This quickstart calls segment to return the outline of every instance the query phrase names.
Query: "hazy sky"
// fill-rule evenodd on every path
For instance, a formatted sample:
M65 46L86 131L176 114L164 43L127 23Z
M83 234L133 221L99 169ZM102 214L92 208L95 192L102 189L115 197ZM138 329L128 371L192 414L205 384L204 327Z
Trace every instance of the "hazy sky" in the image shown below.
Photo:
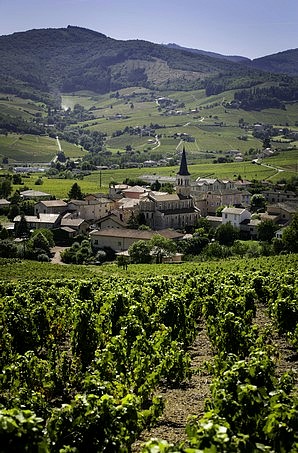
M157 43L166 43L173 42L182 46L217 52L222 54L239 55L255 58L298 47L298 0L145 0L0 0L0 36L34 28L57 28L75 25L98 31L116 39L141 39Z

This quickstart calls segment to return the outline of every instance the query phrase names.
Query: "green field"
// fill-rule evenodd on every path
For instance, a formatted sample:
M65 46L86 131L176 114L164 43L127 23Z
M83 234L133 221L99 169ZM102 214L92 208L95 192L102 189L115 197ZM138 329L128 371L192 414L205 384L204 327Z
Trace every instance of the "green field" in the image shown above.
M174 133L186 133L194 137L195 142L185 144L187 150L193 153L193 157L199 162L202 157L199 153L209 151L216 153L236 149L243 153L247 152L250 148L261 149L262 141L253 137L251 131L243 131L239 126L240 119L249 124L259 123L270 124L277 127L295 126L297 119L297 104L288 104L286 110L269 109L261 111L246 111L238 109L227 109L222 105L222 101L230 101L233 97L234 91L225 92L215 96L206 97L203 90L184 92L159 93L155 96L165 96L175 100L185 106L179 110L184 114L178 115L163 116L163 111L159 111L158 106L154 99L146 97L147 90L135 88L118 91L121 97L117 98L108 95L100 96L81 92L77 95L62 95L62 104L71 108L78 102L86 108L94 107L93 113L97 119L87 126L90 130L99 130L107 134L106 148L112 152L124 150L127 145L131 145L137 149L151 151L152 147L144 137L143 141L127 134L122 135L115 140L111 135L117 130L122 130L126 127L133 127L154 124L158 124L162 127L156 130L160 137L160 146L158 150L163 155L173 155L179 142L172 137ZM117 119L116 114L121 114L124 118ZM239 137L244 135L246 139L241 141ZM195 108L198 112L192 112ZM132 103L134 108L130 108ZM79 125L84 126L84 122Z
M163 109L159 109L153 93L146 89L134 87L119 91L119 98L112 94L100 95L88 92L80 92L62 96L62 107L73 109L75 104L79 104L92 111L96 118L79 124L88 130L98 130L107 134L105 149L113 153L123 153L128 145L132 146L133 152L142 154L143 159L156 159L168 157L179 158L179 153L184 145L187 152L192 177L212 175L221 178L235 178L238 174L247 179L269 179L276 182L281 177L289 178L297 172L297 152L298 142L289 143L278 136L272 146L278 146L283 152L269 159L264 159L264 163L283 170L280 174L275 169L251 164L248 153L250 149L258 150L262 149L262 141L253 137L251 130L244 130L239 127L240 120L250 124L259 123L267 123L277 127L287 127L297 131L297 104L288 104L285 110L270 109L261 111L246 111L238 109L226 109L221 102L232 100L234 92L230 91L206 98L204 90L157 93L156 97L165 96L176 101L183 114L166 116ZM57 140L44 136L10 134L0 136L0 158L8 157L11 162L34 163L50 162L58 151ZM152 173L174 175L178 168L111 170L102 173L102 189L98 185L99 176L95 174L88 177L80 183L83 191L89 192L107 188L110 181L121 182L128 177L138 177L145 173ZM13 109L29 116L42 111L44 106L11 96L7 100L3 94L1 101L4 109ZM126 133L113 137L114 131L123 131L125 127L148 126L151 124L160 126L154 130L159 137L159 144L154 137L133 135ZM56 183L45 179L43 189L52 192L57 196L66 196L72 181L60 180ZM226 164L215 164L211 162L230 150L239 150L245 158L245 162ZM83 155L81 148L66 142L61 142L63 150L68 157L76 158ZM172 136L181 133L185 133L193 137L194 141L186 142ZM35 180L30 180L27 185L34 185ZM121 114L123 118L117 119L116 114ZM290 151L286 151L289 146L294 148Z
M175 176L179 167L174 167L142 168L133 168L109 170L105 170L101 171L101 176L99 171L95 171L81 180L77 181L83 193L88 193L107 192L110 182L122 183L126 178L131 179L141 178L144 174ZM240 163L214 164L202 164L190 165L189 168L193 179L199 177L216 177L226 179L236 179L240 173L242 178L250 180L254 179L259 180L268 179L272 177L276 174L276 170L267 167L255 165L249 162L244 162ZM71 179L57 179L47 178L46 176L34 174L24 180L25 185L31 189L36 189L35 183L39 175L42 176L43 184L38 188L44 192L49 193L59 198L66 198L69 191L75 180ZM23 186L15 185L14 190L18 189L22 190ZM280 173L279 180L284 174Z
M16 162L33 163L49 163L54 158L58 151L57 139L46 136L22 134L12 134L14 133L6 135L0 135L0 158L7 157L10 163ZM76 158L84 155L80 147L62 140L61 140L60 144L66 156L69 157Z
M0 110L1 114L10 116L15 117L19 117L26 120L32 120L36 116L44 116L46 112L45 106L38 102L33 101L29 99L25 99L17 97L18 96L4 94L0 92Z

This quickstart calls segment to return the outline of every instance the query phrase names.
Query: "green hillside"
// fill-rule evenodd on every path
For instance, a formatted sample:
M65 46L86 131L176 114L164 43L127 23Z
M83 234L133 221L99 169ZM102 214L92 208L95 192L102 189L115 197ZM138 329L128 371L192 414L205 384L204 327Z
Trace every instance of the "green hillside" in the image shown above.
M46 136L15 134L10 134L6 135L0 135L0 157L1 161L5 157L9 159L9 163L12 164L15 162L24 163L48 163L56 156L59 149L56 139ZM61 146L66 156L69 157L76 158L81 156L85 153L77 146L61 140Z

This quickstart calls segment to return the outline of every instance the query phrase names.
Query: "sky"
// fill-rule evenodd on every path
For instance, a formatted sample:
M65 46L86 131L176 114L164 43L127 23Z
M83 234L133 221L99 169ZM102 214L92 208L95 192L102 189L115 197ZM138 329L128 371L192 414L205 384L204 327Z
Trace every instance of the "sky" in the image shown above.
M71 24L100 32L112 38L121 40L138 39L159 43L175 43L181 46L215 52L227 55L241 55L252 59L298 47L298 0L292 0L145 0L0 0L0 35L6 35L35 28L64 28Z

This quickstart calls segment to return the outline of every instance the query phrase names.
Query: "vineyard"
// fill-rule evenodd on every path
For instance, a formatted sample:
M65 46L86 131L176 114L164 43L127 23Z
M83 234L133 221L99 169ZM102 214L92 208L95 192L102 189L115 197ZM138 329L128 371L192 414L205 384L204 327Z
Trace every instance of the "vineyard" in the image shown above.
M142 266L132 268L137 272L96 274L82 277L0 280L1 319L0 324L1 371L0 378L0 452L86 452L129 453L143 432L156 425L164 409L164 401L158 392L161 387L170 389L187 386L193 374L208 372L211 378L208 398L204 402L204 416L191 413L186 428L186 439L177 444L161 439L149 440L138 450L144 453L174 452L178 453L255 452L298 452L298 400L297 389L298 351L298 287L297 254L263 259L202 266L193 264L186 267L155 267L155 275ZM194 371L191 365L190 350L202 328L206 331L212 350L212 359ZM266 315L291 352L286 369L279 371L280 351L273 340L271 328L255 322L261 310Z

